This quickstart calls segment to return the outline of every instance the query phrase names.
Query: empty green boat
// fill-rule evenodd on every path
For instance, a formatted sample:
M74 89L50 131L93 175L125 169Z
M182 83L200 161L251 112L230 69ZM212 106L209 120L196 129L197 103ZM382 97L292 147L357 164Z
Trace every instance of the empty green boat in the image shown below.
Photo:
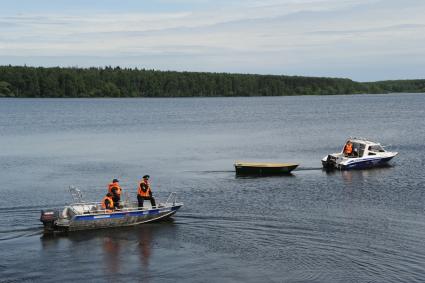
M272 163L250 162L238 162L238 161L234 164L237 175L281 175L290 174L292 170L293 170L300 164L290 163Z

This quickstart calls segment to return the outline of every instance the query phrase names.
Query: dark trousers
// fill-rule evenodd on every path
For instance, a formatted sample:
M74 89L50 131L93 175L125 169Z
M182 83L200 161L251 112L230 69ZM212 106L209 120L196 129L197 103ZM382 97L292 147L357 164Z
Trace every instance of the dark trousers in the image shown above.
M115 209L119 209L120 207L119 208L120 202L120 196L115 194L112 196L112 198L114 203L114 207Z
M143 207L143 201L146 200L150 200L152 207L156 206L156 204L155 200L152 196L150 197L143 197L139 195L137 195L138 203L138 207L141 208Z

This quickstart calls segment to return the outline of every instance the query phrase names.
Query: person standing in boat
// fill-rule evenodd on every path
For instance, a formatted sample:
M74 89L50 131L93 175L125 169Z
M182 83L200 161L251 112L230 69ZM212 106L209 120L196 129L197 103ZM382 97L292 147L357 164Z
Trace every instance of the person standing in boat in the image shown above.
M109 192L112 196L113 201L114 205L114 208L119 209L120 207L120 199L122 190L119 184L119 180L117 179L113 179L111 183L108 186L108 194Z
M103 199L101 205L102 209L104 209L108 212L110 212L114 210L114 205L113 196L109 191Z
M137 196L138 202L138 206L139 208L143 208L143 201L146 200L150 200L152 207L155 207L156 205L155 199L153 198L150 184L149 179L150 176L149 175L145 175L144 177L143 175L143 180L139 183Z

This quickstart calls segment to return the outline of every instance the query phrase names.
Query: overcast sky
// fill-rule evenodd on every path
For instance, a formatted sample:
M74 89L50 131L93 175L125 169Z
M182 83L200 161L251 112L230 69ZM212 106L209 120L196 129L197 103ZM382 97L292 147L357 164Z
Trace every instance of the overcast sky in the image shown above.
M165 70L248 73L345 77L360 81L425 78L425 0L419 0L101 0L0 0L0 65L65 66L111 66L132 67Z

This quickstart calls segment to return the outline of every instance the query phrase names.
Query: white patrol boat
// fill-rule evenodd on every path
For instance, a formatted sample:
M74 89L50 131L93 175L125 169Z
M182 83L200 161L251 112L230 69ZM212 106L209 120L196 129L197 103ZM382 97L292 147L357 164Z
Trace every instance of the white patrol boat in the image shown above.
M158 203L156 207L152 207L148 201L145 201L143 208L139 208L137 202L122 201L120 204L121 208L114 210L106 210L101 207L101 203L91 202L84 202L81 191L77 188L71 186L69 190L75 202L65 207L61 210L41 210L40 221L44 224L44 233L66 232L71 231L129 226L166 219L176 213L183 204L176 202L176 193L171 193L165 203Z
M322 160L322 164L324 168L329 169L335 168L343 170L356 169L362 169L381 166L386 164L399 153L395 152L390 152L385 150L381 144L362 138L351 138L348 139L341 152L327 155ZM351 153L346 153L346 145L351 143Z

